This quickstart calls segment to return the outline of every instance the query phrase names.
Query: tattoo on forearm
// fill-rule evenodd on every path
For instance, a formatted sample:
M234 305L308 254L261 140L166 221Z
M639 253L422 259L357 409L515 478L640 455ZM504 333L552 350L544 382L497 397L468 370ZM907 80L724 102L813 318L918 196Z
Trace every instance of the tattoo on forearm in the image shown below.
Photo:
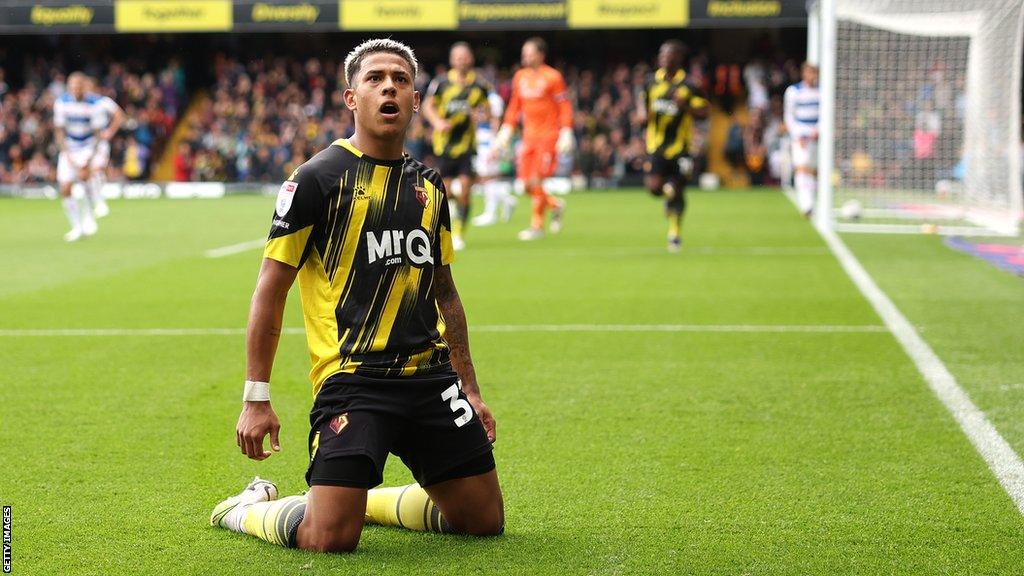
M443 306L448 301L457 296L457 292L449 275L437 273L434 279L434 287L435 297L439 304Z
M449 347L453 367L462 379L464 384L475 387L475 373L469 349L467 322L461 300L449 275L438 275L435 285L435 296L447 327L445 338Z
M447 340L452 354L453 360L458 359L468 359L469 355L466 320L462 306L457 298L441 308L445 318L445 322L449 328L447 336Z

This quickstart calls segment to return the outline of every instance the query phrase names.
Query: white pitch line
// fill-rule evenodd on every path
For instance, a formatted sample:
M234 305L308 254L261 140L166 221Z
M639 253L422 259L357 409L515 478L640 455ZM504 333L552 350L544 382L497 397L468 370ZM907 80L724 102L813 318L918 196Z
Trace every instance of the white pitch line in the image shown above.
M828 255L828 249L816 246L694 246L684 248L683 253L691 255L780 256ZM625 256L643 254L661 254L666 252L663 247L653 247L592 246L585 249L563 248L532 248L530 254L539 252L569 256ZM264 247L266 239L257 239L205 251L204 256L208 258L220 258ZM475 249L484 252L524 251L521 247L493 246L483 246Z
M0 337L89 337L140 336L233 336L244 335L246 331L244 328L100 328L92 329L85 328L81 329L12 329L0 330ZM288 334L304 334L304 328L284 328L281 333Z
M641 332L720 333L857 333L886 332L885 326L869 325L722 325L640 324L544 324L540 325L492 325L470 326L470 332Z
M81 329L8 329L0 330L0 337L85 337L130 336L200 336L215 335L232 336L245 334L245 329L239 328L98 328L92 329L85 328ZM300 328L287 328L283 331L290 334L293 330L300 334L305 332Z
M721 255L744 256L785 256L830 255L829 251L824 247L816 246L683 246L682 255ZM585 248L562 248L530 247L528 253L533 254L541 253L565 256L592 256L599 257L653 254L666 254L665 248L660 247L589 246ZM482 252L515 252L526 253L522 247L496 246L480 246L472 249Z
M1022 514L1024 514L1024 462L959 385L952 374L891 300L879 287L837 234L830 230L819 228L819 232L848 275L879 315L888 329L899 342L935 394L946 407Z
M474 333L600 332L612 333L621 332L694 333L884 333L888 329L879 325L703 325L657 324L540 324L536 325L485 325L471 326L470 331ZM0 329L0 337L95 337L118 336L238 336L246 334L244 328L110 328L84 329ZM284 335L302 335L306 332L301 327L288 327L281 330Z
M211 249L204 252L204 256L208 258L220 258L256 249L262 247L266 244L266 238L253 240L239 243L222 247Z

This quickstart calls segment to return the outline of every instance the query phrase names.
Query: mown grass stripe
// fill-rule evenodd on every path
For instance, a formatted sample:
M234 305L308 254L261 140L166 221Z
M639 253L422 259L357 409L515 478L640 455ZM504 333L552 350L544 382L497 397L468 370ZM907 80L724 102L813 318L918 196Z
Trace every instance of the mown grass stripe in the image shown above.
M471 326L469 331L477 333L584 332L653 332L676 333L806 333L887 333L887 327L878 325L711 325L689 324L546 324L500 325ZM0 329L0 337L107 337L130 336L240 336L245 334L245 328L72 328L68 329ZM305 335L304 328L289 327L282 330L285 335Z

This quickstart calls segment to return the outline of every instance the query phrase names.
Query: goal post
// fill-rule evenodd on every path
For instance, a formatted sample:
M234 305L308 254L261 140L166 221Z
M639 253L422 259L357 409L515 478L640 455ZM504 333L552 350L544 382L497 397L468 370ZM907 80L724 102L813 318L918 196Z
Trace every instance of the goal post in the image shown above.
M1022 216L1021 113L1021 69L1024 38L1024 0L818 0L809 6L808 54L817 57L820 70L818 225L845 231L904 232L930 231L967 235L1018 235Z

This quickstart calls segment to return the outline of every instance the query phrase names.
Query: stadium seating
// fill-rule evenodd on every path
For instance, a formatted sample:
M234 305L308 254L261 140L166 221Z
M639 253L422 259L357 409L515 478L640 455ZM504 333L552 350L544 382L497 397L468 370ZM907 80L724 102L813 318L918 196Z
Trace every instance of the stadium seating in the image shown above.
M159 72L147 72L142 63L111 61L100 67L85 71L94 77L97 91L114 99L126 111L127 121L112 143L111 158L111 176L115 179L142 180L149 176L151 159L159 154L178 117L187 97L183 69L175 60L169 60ZM4 70L0 69L0 181L6 183L45 182L54 181L57 152L52 115L53 102L65 91L65 79L70 70L40 59L28 60L21 72L23 80L17 88L10 88L4 80Z
M330 58L289 56L246 58L221 53L206 62L207 69L187 69L165 53L157 73L137 62L111 60L87 72L96 77L99 91L114 98L125 110L129 119L112 146L111 180L200 181L270 183L282 180L298 165L335 139L351 135L353 119L342 103L344 83L340 62ZM793 60L774 62L754 60L745 66L712 66L706 53L698 52L687 65L691 78L715 103L711 123L699 133L700 167L708 167L730 182L747 182L747 172L761 170L765 182L777 182L782 176L770 157L781 148L779 96L796 72ZM561 63L574 103L578 149L573 173L592 188L639 184L646 155L643 129L636 116L636 98L652 66L646 60L586 67ZM0 183L48 182L54 180L57 151L53 140L52 103L62 93L68 68L29 58L18 71L18 85L10 88L0 67ZM410 132L409 152L430 162L430 126L422 117ZM501 68L487 61L481 63L482 73L506 99L513 68ZM735 163L727 162L724 149L732 125L742 137L742 149ZM423 93L433 74L443 71L443 66L424 66L416 84Z

